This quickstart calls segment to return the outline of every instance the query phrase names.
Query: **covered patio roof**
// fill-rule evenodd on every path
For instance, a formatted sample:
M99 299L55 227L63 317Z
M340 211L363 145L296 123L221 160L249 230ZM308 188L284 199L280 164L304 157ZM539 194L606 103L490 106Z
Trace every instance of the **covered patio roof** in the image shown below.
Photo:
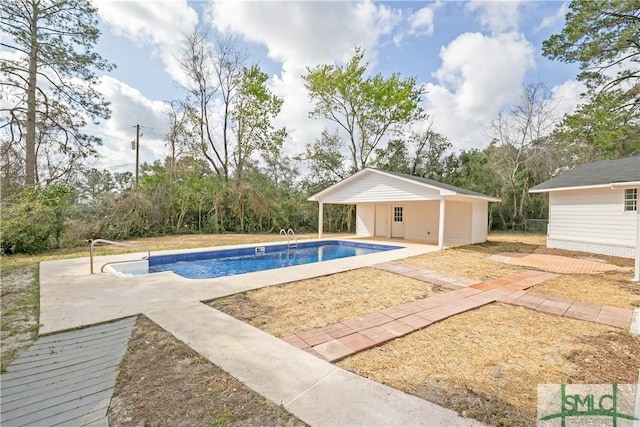
M323 231L323 204L346 204L385 203L419 201L439 201L439 222L438 245L441 250L444 245L445 200L470 202L474 201L497 202L502 201L498 198L490 196L433 180L400 173L386 171L370 168L366 168L351 176L309 197L308 201L317 201L319 205L319 212L318 235L321 239Z

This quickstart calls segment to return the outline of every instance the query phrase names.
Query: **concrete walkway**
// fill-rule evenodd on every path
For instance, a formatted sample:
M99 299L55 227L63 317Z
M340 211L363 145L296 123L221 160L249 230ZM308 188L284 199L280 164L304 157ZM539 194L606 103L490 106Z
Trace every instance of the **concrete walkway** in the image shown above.
M33 426L43 425L86 426L108 426L106 417L118 373L118 368L126 352L128 340L135 322L135 317L123 320L75 331L40 338L7 367L7 372L1 375L0 392L1 398L0 421L3 426Z
M298 349L273 336L201 303L194 302L189 304L147 313L149 318L215 364L263 396L284 407L305 422L313 426L361 425L366 426L477 426L482 424L474 420L461 418L453 411L348 372Z

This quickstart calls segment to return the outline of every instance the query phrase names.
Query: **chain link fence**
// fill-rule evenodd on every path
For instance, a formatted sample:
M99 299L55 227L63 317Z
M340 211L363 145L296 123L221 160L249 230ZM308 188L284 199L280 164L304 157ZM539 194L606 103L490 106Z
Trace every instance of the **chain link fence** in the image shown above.
M525 219L524 227L525 231L547 234L548 219Z

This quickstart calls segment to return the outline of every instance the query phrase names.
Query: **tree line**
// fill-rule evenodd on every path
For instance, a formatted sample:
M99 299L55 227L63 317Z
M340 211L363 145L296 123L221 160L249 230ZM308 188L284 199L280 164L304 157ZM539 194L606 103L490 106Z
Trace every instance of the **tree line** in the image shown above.
M547 198L527 193L529 188L579 164L600 159L640 154L638 127L638 43L639 7L634 1L572 1L564 30L544 42L543 51L548 58L579 63L582 71L578 77L588 88L577 111L558 119L551 91L541 82L525 82L518 100L495 116L485 148L456 151L452 142L437 132L421 105L423 89L412 76L373 74L361 48L342 66L327 64L309 68L303 78L314 107L308 115L326 124L326 128L294 158L281 150L288 130L272 126L285 101L269 91L268 77L232 37L212 38L200 27L183 36L179 63L187 79L182 83L184 96L169 104L170 127L165 136L168 156L151 164L142 164L139 182L130 174L87 168L85 160L95 155L99 139L83 132L86 122L109 118L108 102L95 92L96 70L110 70L113 66L92 50L98 38L93 5L87 0L0 0L0 27L6 36L1 45L18 53L0 60L3 93L7 101L0 106L0 138L2 193L0 244L4 253L31 252L64 246L99 237L117 239L177 233L273 232L285 227L307 232L317 228L317 207L306 198L366 167L412 174L502 198L502 203L491 205L490 220L493 229L525 229L528 219L547 217ZM353 206L326 206L323 225L326 231L355 231Z

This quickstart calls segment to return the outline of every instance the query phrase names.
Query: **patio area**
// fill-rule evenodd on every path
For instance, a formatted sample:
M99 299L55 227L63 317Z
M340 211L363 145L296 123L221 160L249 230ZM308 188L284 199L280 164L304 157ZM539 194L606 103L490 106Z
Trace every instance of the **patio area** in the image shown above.
M619 267L596 259L576 258L562 256L542 254L512 253L500 253L491 256L487 259L507 264L539 269L546 271L565 274L597 274L618 269Z

